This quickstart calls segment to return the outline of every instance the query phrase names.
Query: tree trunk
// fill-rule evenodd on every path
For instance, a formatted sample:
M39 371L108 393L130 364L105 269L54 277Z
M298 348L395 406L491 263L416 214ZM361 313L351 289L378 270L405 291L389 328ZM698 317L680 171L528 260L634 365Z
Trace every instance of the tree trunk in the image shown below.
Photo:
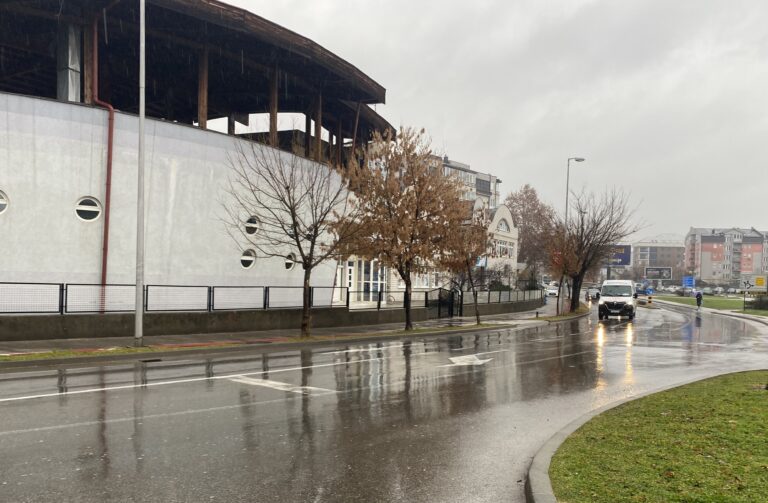
M473 296L473 302L476 320L476 324L480 325L481 323L478 304L478 296L477 289L475 285L471 270L471 265L467 264L468 279Z
M572 293L570 301L570 310L575 311L579 308L581 296L580 292L583 281L583 276L581 275L571 276L571 291Z
M311 270L305 268L304 273L302 314L301 325L301 338L306 338L310 337L311 309L311 291L310 282Z
M405 330L412 330L413 326L411 316L411 305L412 287L411 283L410 274L407 274L405 278L403 278L405 283L404 308L405 310Z

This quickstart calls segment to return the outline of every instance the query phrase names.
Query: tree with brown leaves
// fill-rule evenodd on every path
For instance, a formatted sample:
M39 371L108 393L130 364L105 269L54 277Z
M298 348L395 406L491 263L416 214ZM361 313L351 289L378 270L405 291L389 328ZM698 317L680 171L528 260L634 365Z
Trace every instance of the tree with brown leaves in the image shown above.
M352 164L347 169L349 185L354 194L354 201L360 216L355 240L349 251L369 259L378 259L382 264L396 270L405 285L404 305L405 311L405 330L413 329L411 310L412 274L425 272L445 254L453 235L466 217L465 208L460 202L458 184L443 174L442 167L434 162L424 131L403 128L394 138L390 133L375 134L365 153L365 164L361 166Z
M477 324L481 323L478 305L478 289L480 285L476 273L478 259L488 255L491 247L491 235L488 230L490 223L487 207L477 207L471 208L472 203L468 201L465 204L467 217L464 223L456 229L447 243L439 262L442 267L466 281L472 293L474 310Z
M518 260L526 264L529 274L533 280L537 279L541 268L547 261L549 257L547 253L547 244L553 237L556 218L556 213L554 209L541 201L535 188L527 184L518 190L510 193L506 198L505 204L509 209L519 233L519 245Z
M228 231L238 243L250 243L257 253L257 258L290 258L303 268L301 338L309 337L311 322L311 274L317 266L330 259L338 258L339 252L351 239L355 230L356 210L349 200L349 191L340 173L332 167L314 162L299 156L256 143L239 143L237 152L230 160L231 174L227 191L230 201L226 205Z

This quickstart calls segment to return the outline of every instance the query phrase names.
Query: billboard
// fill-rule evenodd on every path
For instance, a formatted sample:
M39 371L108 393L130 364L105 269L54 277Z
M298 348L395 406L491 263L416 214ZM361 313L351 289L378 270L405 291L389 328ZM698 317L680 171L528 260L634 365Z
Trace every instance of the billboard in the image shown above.
M672 267L645 267L645 278L649 280L672 280Z
M627 245L616 244L618 245L613 245L611 252L609 256L607 266L631 266L631 245L627 244Z

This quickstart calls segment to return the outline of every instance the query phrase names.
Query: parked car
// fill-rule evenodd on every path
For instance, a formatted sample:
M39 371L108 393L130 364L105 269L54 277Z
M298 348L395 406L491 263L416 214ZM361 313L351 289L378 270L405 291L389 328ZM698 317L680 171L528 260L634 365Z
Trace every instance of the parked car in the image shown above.
M705 287L701 290L703 295L713 295L713 289L710 287Z
M713 291L715 295L722 295L725 291L726 290L722 287L715 287Z
M587 290L590 299L594 300L599 298L600 288L596 287L589 287Z
M547 296L553 296L557 297L558 295L558 287L556 286L548 286L545 291Z

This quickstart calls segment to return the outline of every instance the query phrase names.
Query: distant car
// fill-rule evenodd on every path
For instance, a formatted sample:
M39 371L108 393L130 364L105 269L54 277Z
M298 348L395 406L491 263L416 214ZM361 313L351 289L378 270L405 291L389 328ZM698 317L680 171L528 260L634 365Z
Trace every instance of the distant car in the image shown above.
M553 296L557 297L558 295L558 287L556 286L548 286L546 289L546 295L549 296Z
M722 287L716 287L713 291L714 294L717 295L722 295L725 291L726 290Z
M703 295L713 295L713 289L709 287L705 287L701 290Z
M587 290L590 299L596 299L599 297L600 289L596 287L589 287Z
M726 293L730 294L734 294L737 293L736 289L732 287L726 290Z

